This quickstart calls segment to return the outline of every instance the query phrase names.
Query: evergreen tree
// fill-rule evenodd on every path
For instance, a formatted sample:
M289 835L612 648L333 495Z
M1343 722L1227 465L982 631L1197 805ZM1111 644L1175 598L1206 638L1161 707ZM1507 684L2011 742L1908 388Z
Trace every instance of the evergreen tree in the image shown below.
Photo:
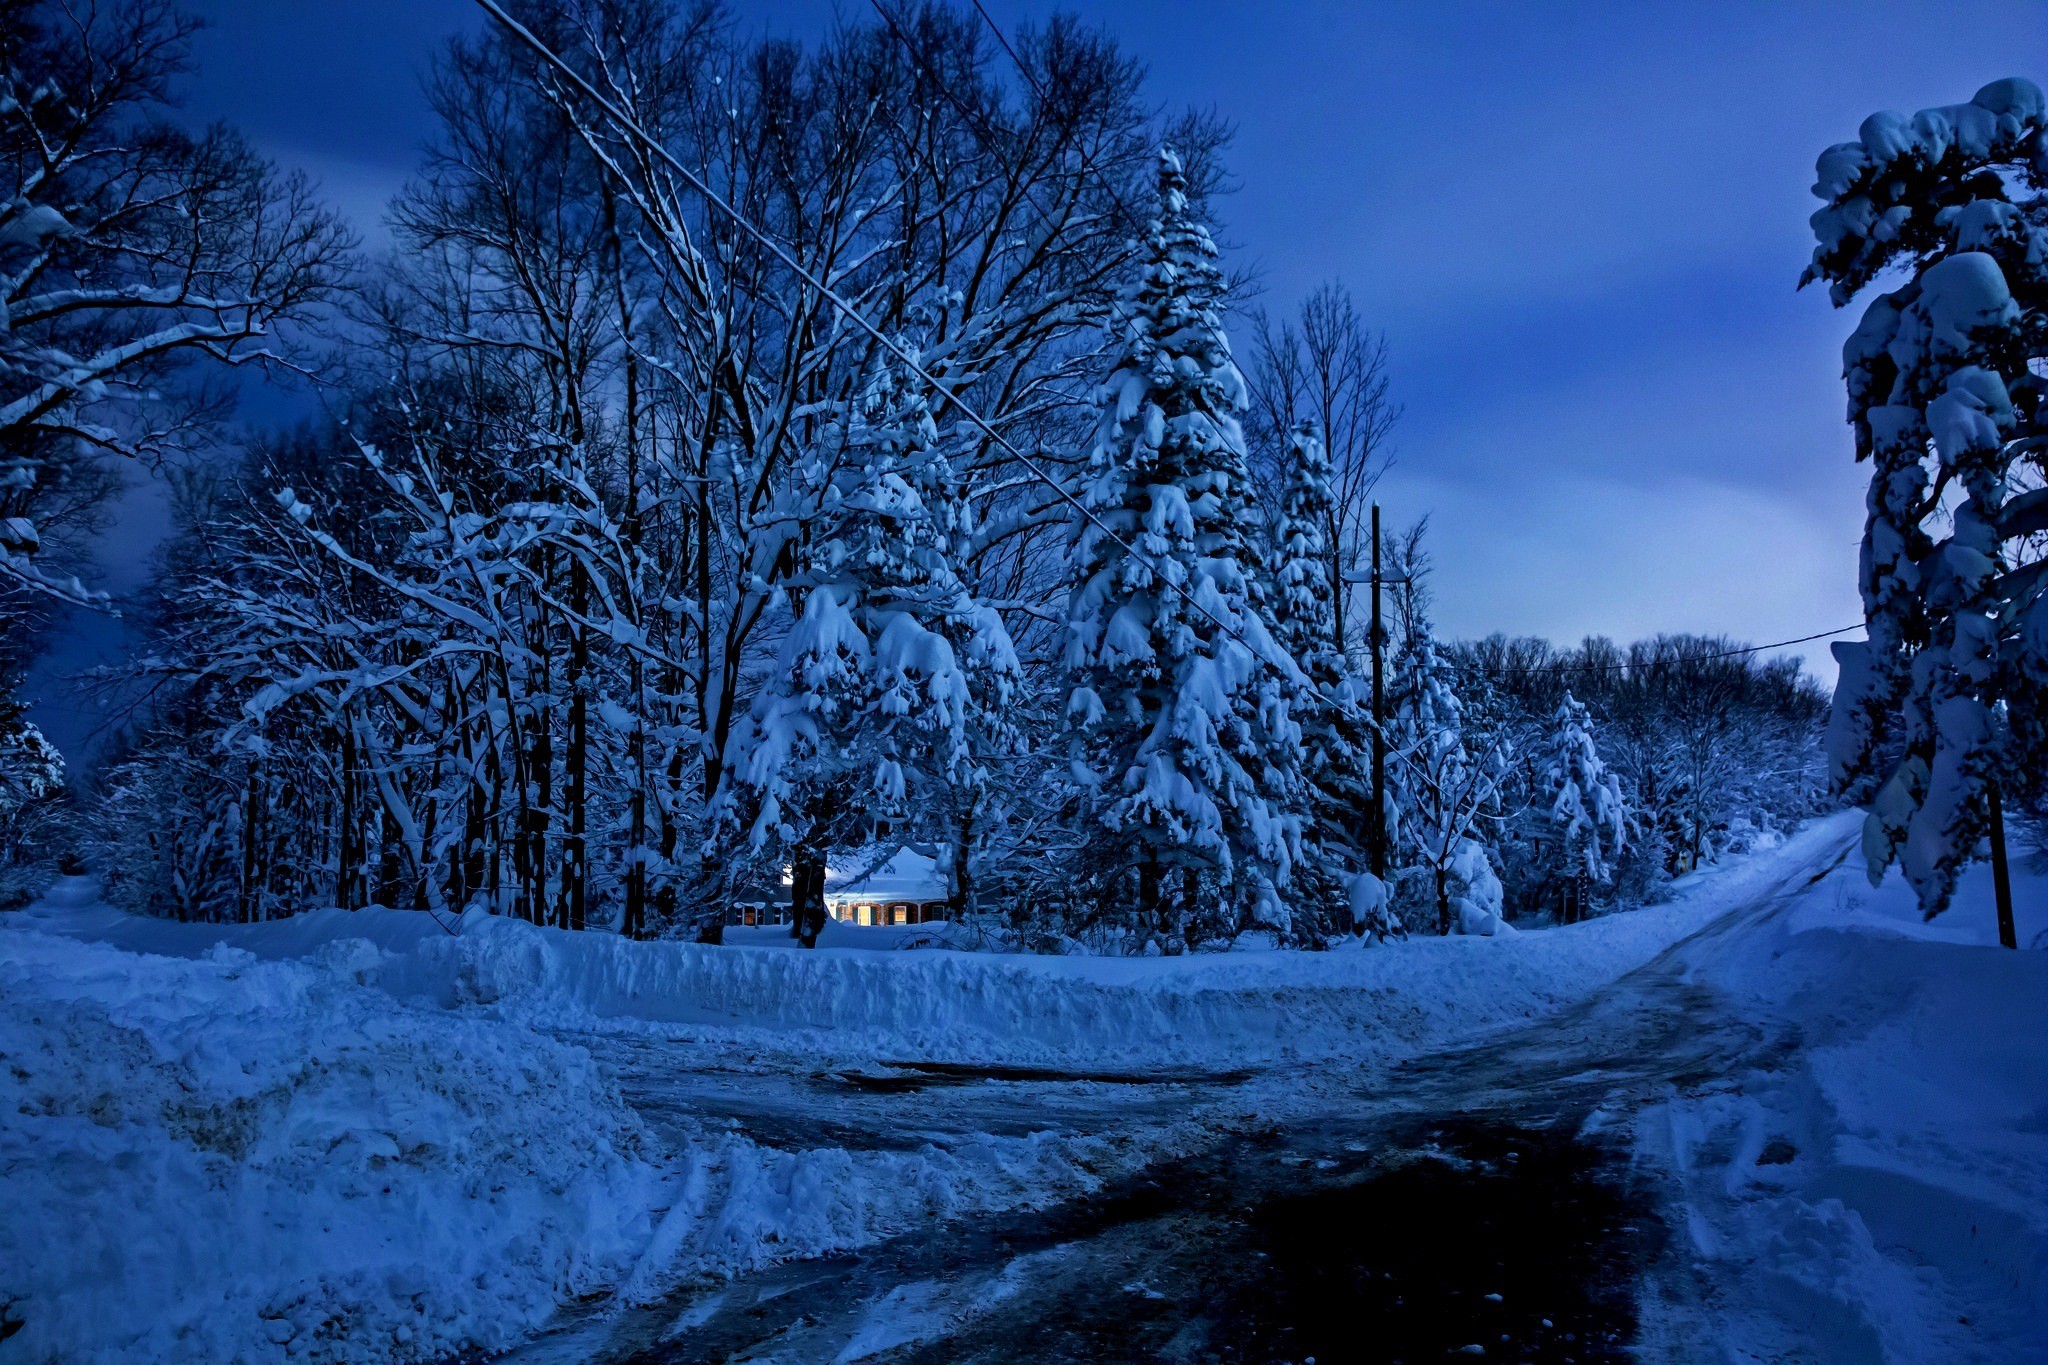
M2014 730L2023 749L2043 726L2036 702L2048 663L2048 605L2044 605L2044 560L2015 566L2021 544L2048 528L2048 492L2009 495L2022 463L2042 474L2043 362L2048 356L2048 228L2042 169L2048 162L2048 120L2038 86L2012 78L1984 86L1968 104L1867 118L1856 141L1831 147L1819 158L1815 194L1826 202L1811 218L1818 245L1801 284L1823 280L1837 306L1846 305L1880 274L1903 266L1907 283L1870 301L1843 354L1857 454L1873 463L1860 575L1869 639L1833 646L1842 666L1829 742L1836 784L1869 808L1864 851L1874 879L1897 859L1929 916L1941 912L1990 823L2000 783L2013 780Z
M1495 933L1502 927L1504 893L1487 846L1485 825L1495 815L1499 790L1507 770L1505 746L1489 745L1476 756L1468 750L1463 705L1425 619L1417 619L1398 665L1388 724L1395 758L1390 765L1390 836L1405 865L1406 881L1422 881L1433 906L1437 932Z
M1608 885L1613 879L1613 859L1625 843L1626 814L1618 778L1607 770L1593 739L1590 710L1567 690L1558 706L1549 740L1543 779L1549 796L1550 821L1558 839L1559 865L1563 874L1577 883L1581 902L1586 884Z
M1084 789L1096 870L1106 870L1104 895L1122 896L1121 869L1135 865L1137 905L1146 925L1173 940L1199 930L1205 879L1256 916L1287 927L1276 893L1297 859L1300 821L1292 807L1298 729L1290 695L1299 689L1275 663L1282 657L1269 632L1251 535L1256 522L1239 415L1246 389L1220 326L1226 288L1208 230L1191 214L1180 159L1161 151L1157 210L1146 234L1142 275L1130 298L1121 355L1102 390L1104 413L1077 492L1091 516L1076 523L1070 555L1068 625L1070 770Z
M1373 795L1369 765L1370 730L1357 683L1337 644L1337 607L1329 576L1325 526L1332 524L1331 464L1315 423L1304 418L1290 432L1278 516L1275 524L1274 639L1305 672L1310 686L1300 697L1301 763L1307 821L1303 834L1304 861L1295 874L1296 902L1314 908L1327 929L1354 918L1353 928L1383 936L1398 932L1383 889L1353 887L1357 878L1371 876L1360 865Z
M0 909L12 909L28 901L38 892L48 871L45 858L64 805L66 765L61 754L5 693L0 693Z
M880 369L847 429L820 442L800 480L817 503L790 598L800 604L771 685L758 696L746 724L736 728L727 756L729 819L735 798L746 797L753 848L791 864L796 935L811 945L823 924L827 853L887 828L894 838L932 824L941 794L979 791L988 782L983 757L1013 744L1012 726L1005 714L1021 677L1015 649L996 611L976 599L959 577L955 562L975 528L957 476L943 451L923 391L888 365Z

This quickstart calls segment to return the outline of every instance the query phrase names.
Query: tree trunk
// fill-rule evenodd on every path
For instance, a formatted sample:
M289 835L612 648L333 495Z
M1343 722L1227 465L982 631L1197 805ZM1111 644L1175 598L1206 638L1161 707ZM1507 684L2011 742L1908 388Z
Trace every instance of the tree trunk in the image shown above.
M404 905L408 899L403 895L404 872L401 839L397 825L390 812L380 801L378 826L381 834L378 859L377 903L388 908L397 908Z
M590 656L588 630L580 623L570 626L571 652L569 686L568 744L565 759L564 799L567 825L562 872L565 928L580 931L586 927L588 882L587 817L589 726ZM587 619L589 612L589 588L587 571L578 563L572 566L572 607L577 616Z
M644 937L647 875L647 794L649 778L645 740L647 707L644 685L644 663L636 654L630 662L630 683L636 706L633 728L628 738L628 765L632 775L633 787L629 800L627 840L628 851L621 930L625 937L636 939Z
M336 881L336 902L342 908L353 911L364 904L364 867L367 851L362 837L361 786L356 743L352 723L344 713L340 722L341 776Z
M242 829L243 838L239 917L242 923L253 923L260 919L262 860L259 854L259 843L262 836L262 766L260 757L252 757L249 765L245 790Z
M504 768L502 750L496 737L487 733L484 741L490 745L488 764L490 779L487 832L488 861L486 867L489 889L490 913L498 914L504 911L503 888L503 867L506 841L502 838L502 807L504 788Z
M457 910L465 909L473 897L484 889L486 879L485 852L491 833L487 827L484 789L479 775L468 784L465 801L461 854L459 860Z
M529 751L531 798L526 804L527 891L531 920L538 924L547 923L550 915L549 876L547 844L553 797L553 770L552 717L547 693L552 680L543 662L539 684L533 690L533 701L529 711L531 738ZM539 640L542 660L546 658L546 640Z
M1998 932L2001 946L2010 949L2018 947L2009 871L2000 788L1993 782L1988 788L1991 851Z
M974 907L972 849L980 802L979 793L971 797L956 818L954 830L955 837L952 861L952 883L949 899L949 917L956 922L962 920Z
M1138 870L1138 914L1140 923L1155 927L1163 927L1160 887L1161 879L1161 869L1155 857L1148 853L1140 863Z
M632 626L644 631L645 623L638 605L644 528L642 502L643 480L640 438L639 358L633 335L633 312L628 298L624 243L617 226L615 187L605 178L601 191L620 335L625 347L623 412L626 506L620 533L625 549L621 570ZM646 749L648 702L645 686L645 661L636 650L629 654L629 684L634 706L633 728L628 738L627 764L634 784L629 800L627 839L628 852L620 933L633 940L645 936L647 869L647 797L649 777Z
M826 916L823 895L826 871L824 852L811 844L802 844L795 849L792 858L792 935L804 948L814 948L824 925Z

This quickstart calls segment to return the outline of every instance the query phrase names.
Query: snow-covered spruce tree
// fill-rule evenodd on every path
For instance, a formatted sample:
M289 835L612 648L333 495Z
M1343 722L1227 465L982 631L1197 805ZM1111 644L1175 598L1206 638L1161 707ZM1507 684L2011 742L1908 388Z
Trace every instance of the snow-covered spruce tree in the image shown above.
M1294 875L1291 902L1310 911L1309 931L1326 933L1342 926L1385 938L1399 931L1383 887L1353 885L1360 877L1376 881L1363 866L1364 829L1373 797L1369 760L1370 730L1353 673L1338 646L1337 606L1329 574L1325 528L1333 523L1331 463L1315 422L1303 418L1289 435L1278 514L1274 525L1273 636L1282 649L1301 666L1311 686L1297 700L1306 823L1302 833L1303 858ZM1353 907L1363 907L1365 916L1353 924Z
M832 850L868 840L885 821L892 839L934 833L946 797L981 790L989 780L984 757L1013 745L1007 711L1021 678L1015 649L996 611L976 599L959 576L954 560L973 533L972 512L936 432L921 382L887 363L878 369L858 409L814 447L798 480L811 510L789 596L798 616L782 646L773 682L760 693L728 746L719 818L727 829L743 821L755 855L791 869L795 935L810 947L823 927L825 862ZM955 865L955 878L971 877L971 867Z
M1239 419L1246 390L1220 326L1225 287L1208 230L1190 213L1181 162L1171 150L1161 150L1156 214L1147 228L1141 277L1128 298L1121 355L1101 391L1104 415L1076 492L1090 515L1076 520L1069 560L1068 632L1070 772L1083 789L1090 878L1112 912L1134 896L1141 927L1175 944L1257 920L1292 929L1276 893L1298 859L1300 820L1294 808L1299 732L1291 702L1301 683L1289 677L1269 630L1250 537L1256 524Z
M1835 784L1869 810L1863 846L1873 879L1896 859L1930 917L1944 909L1994 816L2000 783L2011 782L2014 733L2037 735L2044 722L2034 701L2048 663L2047 559L2016 566L2020 544L2048 529L2048 492L2038 487L2044 466L2043 363L2048 354L2048 147L2042 91L2028 80L2007 79L1984 86L1968 104L1867 118L1856 141L1832 146L1818 158L1815 194L1826 203L1811 218L1818 245L1800 283L1825 282L1836 306L1849 304L1882 272L1902 269L1911 275L1902 287L1873 297L1843 354L1857 458L1873 462L1860 572L1868 641L1833 646L1842 667L1829 743ZM2025 474L2036 486L2013 497Z
M45 877L51 874L49 846L61 821L66 769L61 753L6 695L0 693L0 909L16 908L37 894Z
M1503 929L1503 890L1487 846L1487 825L1496 813L1498 793L1507 772L1507 755L1498 743L1475 755L1467 747L1463 707L1425 620L1418 618L1397 666L1388 726L1392 755L1389 767L1391 837L1410 905L1426 895L1433 909L1436 931L1493 934Z
M1567 691L1559 704L1548 741L1544 777L1551 827L1557 841L1557 870L1576 885L1578 906L1581 910L1588 885L1608 885L1613 879L1614 859L1626 842L1626 812L1618 778L1607 770L1592 736L1592 721L1588 707Z

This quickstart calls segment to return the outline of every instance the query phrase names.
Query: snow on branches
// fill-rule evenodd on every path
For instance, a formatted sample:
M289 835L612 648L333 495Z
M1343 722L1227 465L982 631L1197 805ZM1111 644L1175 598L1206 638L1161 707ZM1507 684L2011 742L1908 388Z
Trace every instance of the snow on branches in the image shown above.
M762 691L727 747L726 820L746 809L752 848L792 859L802 936L813 940L822 922L822 862L827 849L859 843L883 830L904 838L930 813L940 792L979 790L989 778L983 759L1013 746L1014 732L1006 713L1018 689L1021 666L999 615L969 592L955 564L975 532L972 510L938 436L920 379L885 361L856 409L811 450L792 492L810 504L798 571L787 589L798 616L782 645L772 683Z
M1311 685L1297 696L1295 706L1301 732L1300 774L1304 784L1304 858L1296 873L1297 902L1323 910L1326 928L1340 926L1348 914L1352 928L1385 936L1397 931L1384 888L1360 888L1366 822L1375 797L1368 759L1371 735L1365 699L1346 658L1338 649L1337 604L1329 572L1325 528L1334 524L1330 458L1314 421L1303 419L1290 432L1283 470L1279 511L1273 530L1274 559L1273 584L1274 640L1301 666Z
M39 514L83 468L112 456L157 459L187 446L222 415L219 397L192 380L205 369L280 360L284 334L339 294L352 239L338 218L315 202L305 177L283 175L225 127L189 135L166 116L171 83L187 69L197 21L166 5L133 3L86 7L17 2L1 12L0 73L0 584L83 604L103 597L46 564L50 538Z
M1421 622L1398 664L1389 729L1396 760L1390 767L1390 832L1410 878L1424 881L1435 908L1438 931L1492 934L1504 928L1503 889L1486 848L1486 833L1495 816L1508 757L1504 741L1484 744L1476 755L1468 745L1463 705L1426 624Z
M1873 462L1860 574L1869 639L1833 646L1842 667L1829 743L1835 784L1869 809L1864 848L1874 878L1897 860L1930 917L1946 907L1958 875L1986 831L1996 786L2016 779L2014 737L2037 745L2042 723L2036 699L2048 666L2048 606L2043 602L2044 560L2018 564L2025 538L2048 528L2048 493L2042 492L2044 308L2048 308L2048 127L2041 90L2029 81L2008 78L1986 86L1967 104L1867 118L1856 141L1831 147L1819 157L1815 193L1825 204L1811 219L1818 245L1801 283L1825 282L1835 305L1847 305L1887 268L1904 267L1908 282L1870 300L1843 353L1858 458Z
M1141 279L1129 297L1120 355L1102 389L1102 421L1078 487L1087 516L1076 521L1068 564L1067 661L1072 681L1067 706L1072 762L1106 866L1137 865L1137 909L1144 923L1175 939L1219 912L1201 900L1204 879L1259 919L1285 920L1276 893L1300 852L1300 828L1293 791L1299 728L1292 701L1300 686L1269 633L1266 586L1257 577L1252 496L1239 417L1246 389L1220 325L1226 289L1209 232L1190 212L1181 160L1166 149L1160 155L1156 214L1148 228Z
M1555 714L1543 779L1550 796L1550 819L1558 836L1565 874L1603 885L1613 880L1613 856L1621 850L1626 838L1626 813L1618 778L1607 770L1594 743L1590 710L1567 690Z

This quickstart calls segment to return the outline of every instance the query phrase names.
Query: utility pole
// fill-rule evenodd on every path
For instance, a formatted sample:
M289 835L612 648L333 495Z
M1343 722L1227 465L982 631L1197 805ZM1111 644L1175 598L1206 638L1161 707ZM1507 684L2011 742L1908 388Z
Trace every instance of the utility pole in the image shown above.
M1369 858L1373 875L1383 881L1387 873L1385 694L1384 683L1384 633L1382 615L1381 517L1379 504L1375 501L1371 508L1371 600L1369 642L1372 662L1373 770L1373 810L1369 826Z
M2011 892L2000 787L1994 782L1989 785L1988 794L1991 851L1998 932L2001 946L2010 949L2018 948Z
M1387 761L1385 681L1386 631L1383 622L1382 591L1384 584L1408 582L1406 574L1387 574L1382 566L1380 505L1376 502L1371 505L1371 565L1369 573L1348 570L1341 575L1344 582L1370 584L1370 618L1369 641L1372 675L1372 809L1364 830L1369 869L1375 877L1385 880L1390 853L1386 816L1386 765Z

